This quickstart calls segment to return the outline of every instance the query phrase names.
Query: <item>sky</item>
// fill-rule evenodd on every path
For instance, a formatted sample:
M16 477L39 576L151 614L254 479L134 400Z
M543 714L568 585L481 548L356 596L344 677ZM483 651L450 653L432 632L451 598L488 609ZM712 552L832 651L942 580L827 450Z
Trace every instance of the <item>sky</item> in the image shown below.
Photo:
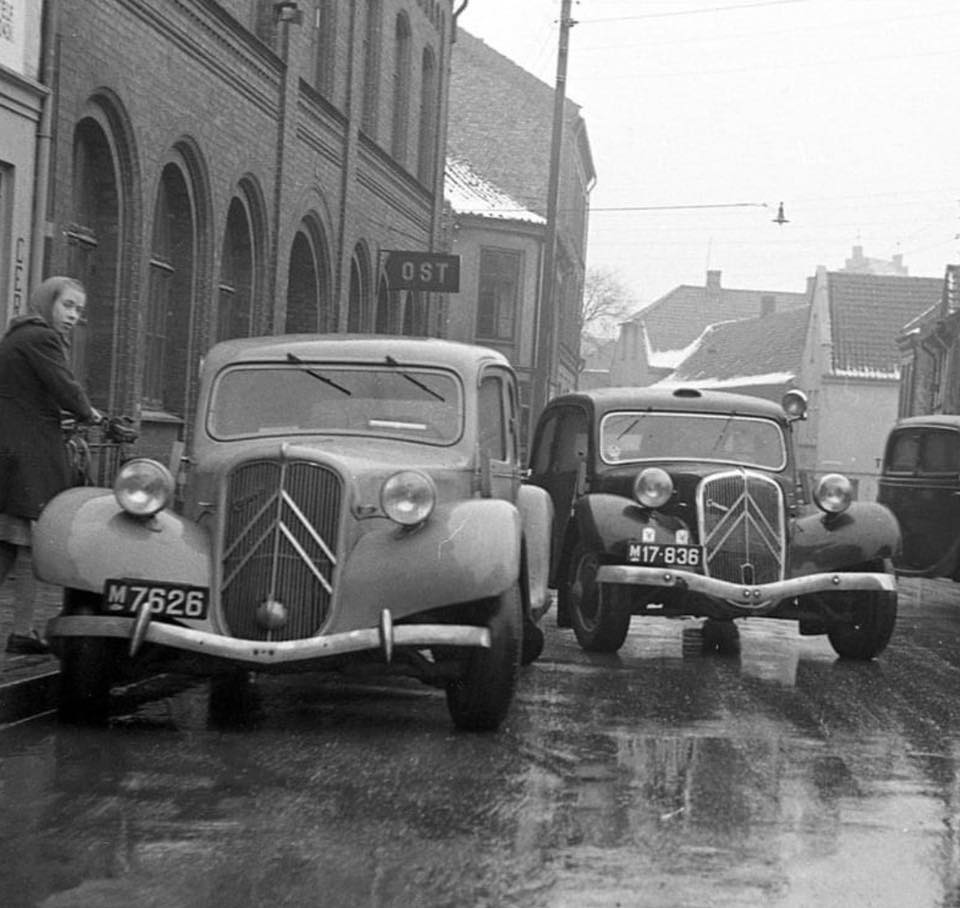
M960 4L955 0L577 0L571 8L566 96L581 107L597 174L592 194L586 267L611 272L639 308L681 284L703 285L707 269L720 270L723 287L801 292L819 265L839 270L858 245L865 256L888 260L899 254L910 275L943 278L945 266L960 260L960 151ZM469 0L457 24L552 87L556 83L561 0ZM774 223L781 201L787 223Z

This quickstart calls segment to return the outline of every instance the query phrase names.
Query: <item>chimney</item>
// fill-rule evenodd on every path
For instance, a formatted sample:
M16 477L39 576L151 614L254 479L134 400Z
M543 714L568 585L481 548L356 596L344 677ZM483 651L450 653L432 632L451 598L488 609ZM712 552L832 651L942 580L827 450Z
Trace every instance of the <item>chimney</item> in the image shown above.
M721 270L708 270L706 274L706 282L705 289L707 302L719 304L721 297Z

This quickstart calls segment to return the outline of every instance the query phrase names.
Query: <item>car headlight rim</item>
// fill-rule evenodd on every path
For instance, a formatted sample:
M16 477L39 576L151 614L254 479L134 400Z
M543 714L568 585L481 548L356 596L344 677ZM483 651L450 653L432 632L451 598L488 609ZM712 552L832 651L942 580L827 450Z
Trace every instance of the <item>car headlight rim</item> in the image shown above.
M846 476L838 473L830 473L820 478L816 485L814 492L814 501L821 510L828 514L839 514L845 512L851 505L853 498L853 489L852 484Z
M150 458L134 458L122 464L116 475L113 485L114 496L122 509L133 516L142 517L152 517L168 506L173 497L175 484L172 474L164 465Z
M436 488L431 478L426 474L418 470L402 470L393 474L383 483L380 494L381 508L388 518L402 526L417 526L427 520L432 513L436 503Z
M672 479L666 471L658 467L649 467L642 470L636 477L633 488L634 496L639 503L645 507L653 509L661 507L669 500L673 493L674 487Z

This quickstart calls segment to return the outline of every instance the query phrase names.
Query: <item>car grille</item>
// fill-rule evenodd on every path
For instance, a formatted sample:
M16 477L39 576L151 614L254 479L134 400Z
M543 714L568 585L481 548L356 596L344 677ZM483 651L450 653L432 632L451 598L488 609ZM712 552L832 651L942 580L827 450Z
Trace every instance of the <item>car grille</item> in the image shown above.
M705 570L709 576L736 583L752 585L783 580L785 559L785 520L783 494L778 483L765 475L742 470L714 474L702 480L697 491L700 539L705 548Z
M338 474L321 464L293 461L256 461L240 465L230 473L227 482L220 599L222 614L232 635L245 639L278 641L300 639L315 635L327 618L333 587L343 485ZM258 618L258 609L269 599L282 604L286 621L269 632Z

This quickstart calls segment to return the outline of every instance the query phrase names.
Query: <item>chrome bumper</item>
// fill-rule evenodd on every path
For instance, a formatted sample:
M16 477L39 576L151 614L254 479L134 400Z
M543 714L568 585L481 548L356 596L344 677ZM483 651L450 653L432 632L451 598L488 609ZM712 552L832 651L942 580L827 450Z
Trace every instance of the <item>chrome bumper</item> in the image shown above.
M850 590L896 592L895 578L892 574L867 572L825 572L759 585L737 584L691 572L626 565L605 565L598 568L596 580L600 583L637 585L694 592L721 599L743 608L758 609L787 598L813 593Z
M435 646L449 646L490 648L490 633L487 628L470 625L443 625L427 624L394 626L389 614L385 610L378 627L362 629L293 641L269 642L233 638L172 624L151 621L148 616L126 617L87 615L55 617L48 622L46 632L48 639L75 637L110 637L130 640L130 655L134 656L144 642L231 660L249 665L253 668L316 660L343 654L374 650L381 652L386 660L390 662L395 646L425 648Z

